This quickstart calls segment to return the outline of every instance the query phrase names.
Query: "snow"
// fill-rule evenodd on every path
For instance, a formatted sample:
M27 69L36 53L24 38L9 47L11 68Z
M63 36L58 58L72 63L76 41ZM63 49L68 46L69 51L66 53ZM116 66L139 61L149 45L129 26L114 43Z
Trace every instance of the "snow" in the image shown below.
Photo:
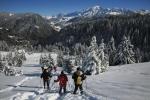
M44 18L48 20L53 19L51 18L56 18L56 16L41 16Z
M25 50L24 49L20 49L19 48L18 53L24 53L25 55Z
M96 5L98 6L93 6L92 8L88 8L88 9L82 11L82 15L85 17L91 17L97 14L100 10L100 6Z
M10 29L6 28L4 29L6 30L8 31ZM0 27L0 30L2 30L3 28L4 27Z
M63 18L59 19L59 22L65 22L69 21L69 20L74 18L74 16L70 16L72 17L61 17Z
M88 86L89 89L87 90L93 90L91 91L98 95L102 95L108 98L113 98L116 100L130 100L134 98L134 100L148 100L149 97L150 99L150 76L149 78L150 72L149 73L150 68L149 67L150 63L145 63L141 64L133 64L120 66L116 66L110 67L109 71L105 72L105 73L95 77L94 76L90 77L87 81L90 85L90 87ZM90 84L90 81L92 81L94 80L93 84Z
M50 54L50 55L54 61L54 65L58 64L57 63L57 57L58 55L57 54L53 52L53 53Z
M38 29L41 28L37 25L33 26Z
M13 16L14 14L13 13L9 13L9 16Z
M141 10L137 10L133 12L143 15L148 14L150 14L150 10L146 10L142 9Z
M45 18L49 20L50 19L54 17L50 16L45 16Z
M29 79L27 76L26 78L25 78L19 82L12 86L7 88L3 89L0 90L0 93L8 91L13 89L13 88L18 86L21 85L21 84Z
M120 15L122 13L118 12L109 12L105 14L116 15Z
M26 54L27 59L22 67L24 72L24 76L4 76L4 75L0 73L0 96L1 100L149 100L150 96L150 62L145 63L131 64L119 66L110 66L107 70L107 71L98 75L88 76L87 77L86 81L83 82L84 92L86 92L82 95L79 94L75 95L72 94L74 88L73 81L71 78L71 75L68 75L69 81L67 87L67 93L61 96L58 93L59 86L58 83L53 83L53 80L57 78L56 74L60 73L61 69L62 68L59 68L57 73L55 73L50 82L50 85L51 91L44 92L42 88L42 81L40 78L41 72L41 68L39 64L39 60L41 55L41 53L34 53L30 55ZM56 55L57 54L53 53L52 55L55 59ZM3 54L6 52L0 52Z
M59 26L52 25L52 26L58 33L61 29L61 27Z
M8 35L9 38L15 38L15 36Z

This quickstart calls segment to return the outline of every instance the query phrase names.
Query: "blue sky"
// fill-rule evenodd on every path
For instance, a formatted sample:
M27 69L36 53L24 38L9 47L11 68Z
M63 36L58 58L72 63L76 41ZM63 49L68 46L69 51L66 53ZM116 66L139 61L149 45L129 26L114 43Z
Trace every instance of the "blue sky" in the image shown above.
M0 0L0 12L6 11L7 12L16 12L14 13L23 12L33 12L38 13L44 15L55 15L59 13L66 13L74 11L78 11L87 8L97 5L100 5L101 7L108 8L118 7L119 8L127 8L136 10L137 9L146 9L150 10L150 0Z

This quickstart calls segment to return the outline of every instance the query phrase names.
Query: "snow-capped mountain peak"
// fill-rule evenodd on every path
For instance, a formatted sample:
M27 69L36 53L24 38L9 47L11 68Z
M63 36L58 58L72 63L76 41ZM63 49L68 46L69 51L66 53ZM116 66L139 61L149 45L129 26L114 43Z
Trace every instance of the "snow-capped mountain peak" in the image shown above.
M96 6L89 8L82 11L81 14L83 17L91 17L97 14L98 14L99 10L100 12L101 7L99 6Z
M150 13L150 11L149 10L133 11L128 9L115 7L116 8L104 8L98 5L94 6L80 11L77 11L66 14L61 14L61 13L56 16L44 17L54 23L54 25L57 24L57 26L62 26L60 27L64 26L69 25L71 20L75 18L90 18L94 16L98 16L99 18L99 16L114 15L130 15L134 13L136 13L145 14Z
M91 8L88 9L91 10L95 12L100 10L101 7L99 6L94 6Z

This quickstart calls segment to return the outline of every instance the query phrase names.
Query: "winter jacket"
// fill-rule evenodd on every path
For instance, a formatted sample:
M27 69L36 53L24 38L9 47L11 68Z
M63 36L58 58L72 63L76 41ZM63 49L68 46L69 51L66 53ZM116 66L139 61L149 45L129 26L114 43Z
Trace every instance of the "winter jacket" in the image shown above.
M78 77L81 77L81 81L85 80L86 78L86 77L82 71L81 70L79 75L78 72L80 71L77 71L73 73L72 78L73 79L75 84L77 84L77 81Z
M44 81L45 79L45 81L50 79L52 77L50 73L45 71L44 70L42 74L41 75L41 79L42 77Z
M61 87L65 87L67 84L68 78L66 74L61 74L59 75L57 80L55 80L55 82L59 82L59 84Z

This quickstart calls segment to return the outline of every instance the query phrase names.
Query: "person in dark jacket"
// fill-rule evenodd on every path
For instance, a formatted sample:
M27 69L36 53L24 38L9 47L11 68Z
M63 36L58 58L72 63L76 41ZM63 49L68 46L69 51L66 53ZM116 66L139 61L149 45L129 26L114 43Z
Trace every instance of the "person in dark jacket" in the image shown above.
M45 70L44 68L42 75L41 73L41 78L43 78L44 90L45 88L45 84L47 84L47 88L49 91L49 81L52 76L51 75L46 68Z
M73 73L72 78L74 80L75 88L73 94L77 94L76 93L79 87L80 90L81 95L83 93L83 89L82 84L84 79L85 81L86 77L81 69L78 67L76 72Z
M59 82L60 89L59 90L59 94L63 93L62 92L62 88L63 89L65 94L66 92L66 87L68 79L67 75L63 73L65 72L63 71L62 70L60 75L59 75L57 80L54 80L54 82Z

